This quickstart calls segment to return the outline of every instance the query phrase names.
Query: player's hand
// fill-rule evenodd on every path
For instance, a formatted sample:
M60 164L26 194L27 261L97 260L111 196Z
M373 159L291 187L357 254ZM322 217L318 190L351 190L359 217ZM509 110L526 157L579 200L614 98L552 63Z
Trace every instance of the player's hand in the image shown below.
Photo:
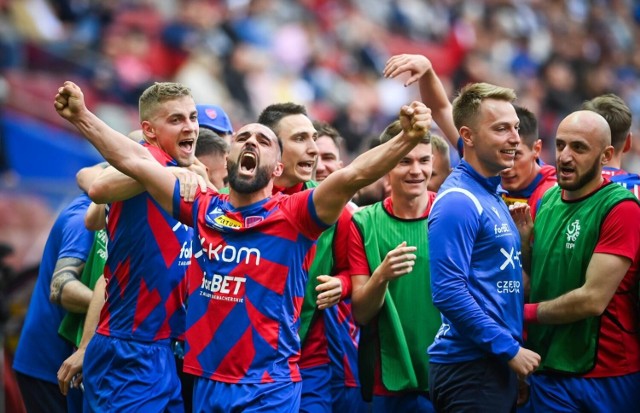
M383 71L384 78L394 78L404 73L408 72L410 76L404 83L405 87L410 85L416 82L430 70L433 68L432 64L429 59L424 56L415 54L403 54L393 56L387 61Z
M403 130L403 134L412 141L424 139L429 131L432 121L431 109L427 107L421 102L415 101L408 105L404 105L401 109L399 116L400 122Z
M527 203L517 202L509 206L509 210L512 218L518 229L520 236L522 240L527 242L530 240L531 234L533 230L533 221L531 216L530 207Z
M518 378L523 379L530 375L536 370L540 363L541 359L540 355L530 350L523 347L520 347L517 354L508 363L509 367L518 375Z
M315 289L318 293L316 304L320 310L325 309L335 305L339 302L342 292L342 283L338 278L327 275L319 275L317 278L320 283Z
M382 279L386 281L393 280L411 272L415 264L416 256L414 252L418 249L414 246L407 246L406 242L403 242L395 248L387 253L383 261L376 271L381 271Z
M215 187L209 178L208 172L208 168L200 161L196 157L193 164L186 168L195 173L201 177L205 182L207 187L208 187L217 191L219 189Z
M84 349L80 348L65 360L62 364L57 373L57 377L60 390L62 394L66 396L70 387L78 387L82 381L82 370L85 351Z
M203 178L198 174L186 168L178 167L170 167L168 168L179 181L180 191L180 195L184 200L186 202L193 202L198 191L204 193L207 189L207 184Z
M58 90L58 92L55 97L54 106L59 115L65 119L71 121L78 117L79 114L86 110L83 93L79 86L74 83L66 80L63 85Z

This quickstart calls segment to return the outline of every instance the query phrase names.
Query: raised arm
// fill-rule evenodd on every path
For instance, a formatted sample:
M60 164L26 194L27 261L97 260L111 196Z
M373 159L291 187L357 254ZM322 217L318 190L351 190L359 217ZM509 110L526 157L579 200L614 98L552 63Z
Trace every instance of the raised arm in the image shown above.
M384 175L394 167L400 159L414 148L424 136L425 131L431 127L431 111L422 102L413 102L409 105L403 106L400 112L400 119L403 131L391 140L368 151L357 157L352 163L330 175L314 190L313 199L317 214L321 221L328 224L333 224L338 218L345 205L353 196L357 190L375 181Z
M76 127L86 139L91 142L108 162L117 169L141 183L157 202L169 213L173 213L173 193L176 179L173 174L160 165L145 148L111 128L89 111L85 104L83 94L80 88L72 82L67 81L59 89L55 99L54 105L58 114Z
M456 149L459 136L458 131L454 124L452 112L452 106L449 100L446 92L429 59L421 55L403 54L393 56L388 60L383 71L385 77L395 78L403 73L409 72L410 76L407 80L404 85L408 86L418 81L422 102L432 110L432 115L434 120L452 146Z

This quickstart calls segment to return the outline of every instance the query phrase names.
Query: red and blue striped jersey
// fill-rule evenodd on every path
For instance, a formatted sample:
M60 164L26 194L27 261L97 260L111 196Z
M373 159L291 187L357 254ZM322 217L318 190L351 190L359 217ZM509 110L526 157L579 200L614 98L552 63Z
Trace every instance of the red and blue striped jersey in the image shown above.
M348 387L359 387L357 359L360 329L356 324L352 314L351 306L350 291L345 295L343 282L343 293L345 297L336 305L323 310L317 310L317 317L311 325L302 349L302 354L300 364L301 368L310 368L327 363L331 365L332 382L340 383ZM350 233L351 219L356 208L355 204L348 204L344 209L336 224L330 251L333 258L333 266L331 275L345 274L349 278L349 256L351 244ZM327 257L316 255L315 259L327 259Z
M331 364L332 376L332 382L341 383L347 387L359 387L358 370L358 344L360 336L360 329L354 319L352 312L351 299L342 300L336 305L324 310L324 318L329 350L328 352Z
M630 173L622 169L612 167L604 166L602 170L602 176L611 181L624 187L629 190L638 198L640 198L640 176L634 173Z
M525 188L519 191L507 192L502 194L503 199L507 205L512 205L518 202L529 203L532 218L535 220L536 213L541 201L542 197L547 190L557 184L556 171L555 167L550 165L543 165L533 181Z
M301 381L297 363L300 355L299 318L315 241L327 227L318 219L312 199L312 190L303 191L290 196L278 194L248 206L235 208L229 203L229 196L212 191L197 195L193 203L186 203L179 197L179 187L177 183L174 195L174 212L182 222L192 224L195 232L193 268L189 271L189 291L184 372L227 383L259 383Z
M191 257L192 229L174 219L157 204L148 193L144 192L127 200L111 203L107 208L108 256L104 271L107 287L106 301L101 314L97 332L107 336L146 342L179 337L185 330L186 311L183 294L185 273ZM176 166L175 161L157 147L147 146L152 155L164 166Z

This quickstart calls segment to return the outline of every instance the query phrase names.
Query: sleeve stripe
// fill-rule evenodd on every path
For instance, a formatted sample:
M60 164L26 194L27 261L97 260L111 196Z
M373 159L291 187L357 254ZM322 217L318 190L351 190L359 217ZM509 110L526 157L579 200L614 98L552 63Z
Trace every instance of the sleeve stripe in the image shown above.
M432 210L440 199L444 197L447 194L453 192L458 192L463 194L470 198L474 204L476 208L479 215L482 215L483 211L483 208L475 195L469 191L465 189L461 188L450 188L437 195L435 200L432 206Z

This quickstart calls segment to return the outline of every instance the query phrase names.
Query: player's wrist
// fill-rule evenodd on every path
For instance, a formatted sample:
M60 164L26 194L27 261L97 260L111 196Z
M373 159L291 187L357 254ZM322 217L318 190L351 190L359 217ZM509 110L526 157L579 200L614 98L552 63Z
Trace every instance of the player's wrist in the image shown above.
M534 323L538 323L538 309L539 303L530 303L524 305L524 322L529 324Z

